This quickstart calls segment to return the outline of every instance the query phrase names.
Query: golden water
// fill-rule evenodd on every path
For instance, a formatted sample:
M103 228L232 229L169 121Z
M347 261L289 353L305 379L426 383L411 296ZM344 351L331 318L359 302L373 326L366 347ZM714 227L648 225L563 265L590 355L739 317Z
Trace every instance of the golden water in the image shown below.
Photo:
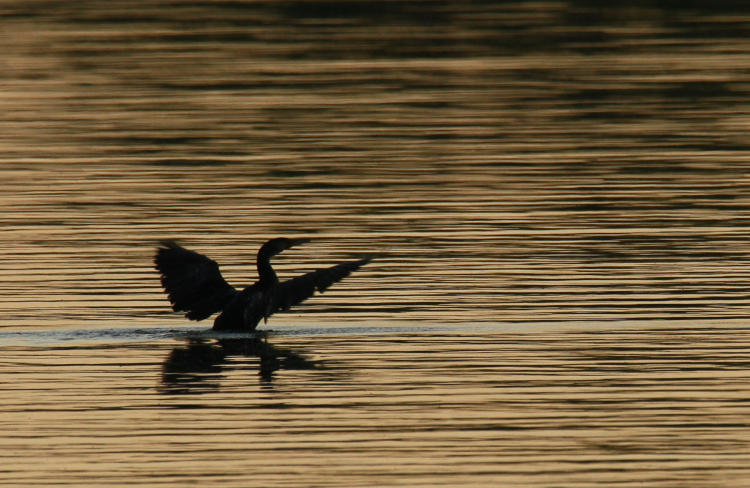
M84 6L7 2L3 26L0 137L0 486L507 486L740 487L750 484L749 242L750 168L747 11L590 7L572 3L229 2L210 6L123 2ZM229 282L239 286L254 281L254 253L265 239L281 235L314 239L274 260L282 278L374 251L380 257L324 294L269 321L267 339L218 336L170 311L150 262L159 239L174 239L217 260Z

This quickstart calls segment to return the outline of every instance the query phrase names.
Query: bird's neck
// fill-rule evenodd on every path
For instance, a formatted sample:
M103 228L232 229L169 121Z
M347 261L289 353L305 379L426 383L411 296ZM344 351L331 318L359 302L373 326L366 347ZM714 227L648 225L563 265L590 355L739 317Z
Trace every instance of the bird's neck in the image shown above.
M257 263L257 267L259 279L260 282L266 284L275 284L279 281L277 276L270 263L270 257L258 256Z

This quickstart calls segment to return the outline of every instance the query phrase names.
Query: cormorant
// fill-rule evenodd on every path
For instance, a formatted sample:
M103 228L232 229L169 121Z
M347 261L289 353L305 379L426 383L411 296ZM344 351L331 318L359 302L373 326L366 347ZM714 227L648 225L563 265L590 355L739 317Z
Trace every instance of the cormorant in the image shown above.
M265 322L275 312L286 310L312 296L316 290L322 293L332 285L369 262L373 257L343 263L327 268L317 270L286 281L280 282L270 263L272 257L287 249L308 242L309 239L274 238L268 241L259 249L257 256L258 281L240 291L229 285L221 275L218 264L213 260L199 253L186 249L171 241L166 241L157 250L154 260L155 267L161 274L161 282L175 311L185 311L188 319L200 321L221 310L214 322L213 330L253 331L262 318Z

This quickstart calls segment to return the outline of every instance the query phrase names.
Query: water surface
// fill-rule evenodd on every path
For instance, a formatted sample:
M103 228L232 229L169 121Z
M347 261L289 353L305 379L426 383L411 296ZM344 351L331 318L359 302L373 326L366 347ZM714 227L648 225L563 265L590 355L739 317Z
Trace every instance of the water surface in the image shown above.
M442 486L743 486L748 484L748 322L750 275L747 238L750 206L746 8L718 1L712 9L590 6L587 2L309 2L191 4L112 2L102 5L5 2L0 127L0 354L1 486ZM217 260L227 280L238 286L254 281L254 254L264 239L281 235L313 239L274 261L282 278L375 251L380 257L324 294L264 324L267 338L217 334L170 311L150 262L159 240L174 239Z

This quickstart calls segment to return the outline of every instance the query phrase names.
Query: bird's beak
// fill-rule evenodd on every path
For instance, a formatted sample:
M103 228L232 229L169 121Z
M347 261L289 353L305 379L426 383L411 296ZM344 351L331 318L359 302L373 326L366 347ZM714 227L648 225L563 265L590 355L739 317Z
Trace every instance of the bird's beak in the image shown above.
M301 239L290 239L290 242L287 248L287 249L310 242L310 239L303 238Z

